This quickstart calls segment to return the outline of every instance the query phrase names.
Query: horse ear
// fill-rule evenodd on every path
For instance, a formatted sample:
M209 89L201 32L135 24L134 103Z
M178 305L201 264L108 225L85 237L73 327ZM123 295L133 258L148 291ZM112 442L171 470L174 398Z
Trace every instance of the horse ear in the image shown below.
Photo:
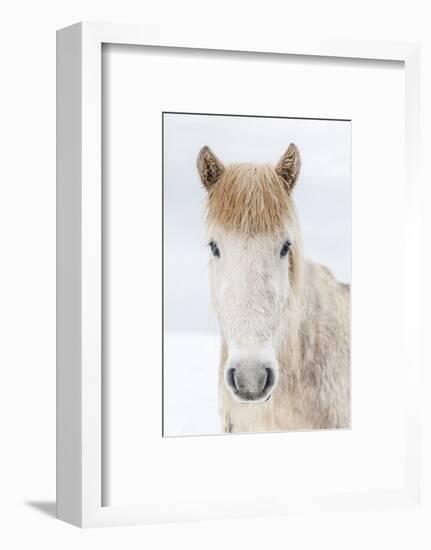
M281 158L277 164L275 168L276 173L285 181L287 188L288 192L292 191L295 184L299 175L301 163L299 151L295 144L291 143L285 153Z
M199 152L197 160L197 167L202 183L207 191L217 182L224 170L224 166L221 162L208 146L204 146Z

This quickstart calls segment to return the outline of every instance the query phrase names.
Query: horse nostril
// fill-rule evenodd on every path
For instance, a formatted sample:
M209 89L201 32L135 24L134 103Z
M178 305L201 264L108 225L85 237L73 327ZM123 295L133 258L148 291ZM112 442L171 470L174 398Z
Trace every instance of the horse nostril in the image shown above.
M266 368L266 378L263 390L264 393L270 390L274 385L275 380L274 371L270 368Z
M237 392L238 390L237 382L236 379L235 374L235 370L234 368L230 368L227 372L227 380L228 384L232 387L233 390Z

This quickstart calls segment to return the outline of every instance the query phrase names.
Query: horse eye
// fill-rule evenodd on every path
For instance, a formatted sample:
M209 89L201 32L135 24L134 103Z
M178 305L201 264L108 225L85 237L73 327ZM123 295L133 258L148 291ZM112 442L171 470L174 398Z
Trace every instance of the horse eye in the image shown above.
M220 257L220 252L218 247L215 241L210 241L209 245L211 249L212 253L215 257Z
M280 257L285 257L287 254L291 246L290 240L289 242L287 239L283 245L280 252Z

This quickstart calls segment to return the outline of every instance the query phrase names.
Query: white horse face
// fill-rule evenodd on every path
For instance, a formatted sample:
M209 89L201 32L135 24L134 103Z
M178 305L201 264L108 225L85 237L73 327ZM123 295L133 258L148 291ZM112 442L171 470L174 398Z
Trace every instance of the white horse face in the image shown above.
M290 289L290 258L297 234L293 205L290 196L299 174L300 162L299 152L295 144L291 144L275 167L241 164L226 167L207 146L203 147L198 155L197 164L202 183L208 193L207 212L211 258L210 264L212 293L223 337L228 349L228 356L224 368L225 383L235 399L243 403L259 403L269 399L278 381L278 364L275 351L284 312L288 304Z
M228 349L228 356L224 369L224 377L226 385L235 399L243 403L259 403L269 399L278 381L278 365L275 349L283 314L287 306L289 291L289 251L294 244L291 236L286 231L276 235L265 235L247 236L217 228L213 228L210 238L210 276L213 299L222 333Z

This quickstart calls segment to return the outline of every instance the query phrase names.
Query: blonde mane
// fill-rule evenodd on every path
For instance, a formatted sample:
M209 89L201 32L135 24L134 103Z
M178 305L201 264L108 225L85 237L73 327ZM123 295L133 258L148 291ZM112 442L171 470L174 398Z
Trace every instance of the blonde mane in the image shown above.
M249 235L274 232L283 228L292 211L292 202L289 196L285 182L275 171L273 167L268 165L240 164L234 164L226 167L216 184L211 187L208 193L207 212L207 220L209 224L216 223L228 230L241 232Z

